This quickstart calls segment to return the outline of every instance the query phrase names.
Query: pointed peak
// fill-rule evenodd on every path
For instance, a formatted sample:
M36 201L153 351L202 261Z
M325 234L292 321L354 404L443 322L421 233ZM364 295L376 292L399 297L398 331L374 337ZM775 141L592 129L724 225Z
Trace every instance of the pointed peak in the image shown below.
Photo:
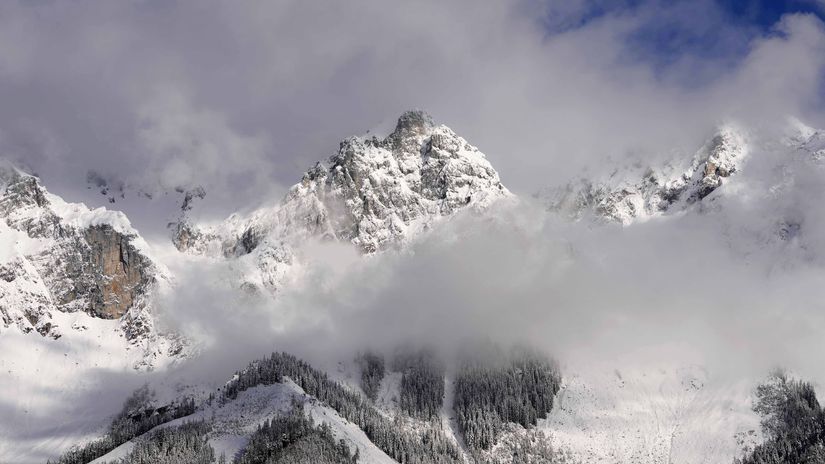
M426 133L427 130L435 126L432 117L424 111L420 110L411 110L403 112L398 120L393 135L402 135L413 134L418 135Z

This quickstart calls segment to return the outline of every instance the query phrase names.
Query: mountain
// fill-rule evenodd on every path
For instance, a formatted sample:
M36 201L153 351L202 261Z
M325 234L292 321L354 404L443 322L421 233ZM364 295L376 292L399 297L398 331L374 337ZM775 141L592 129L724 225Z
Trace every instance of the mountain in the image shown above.
M287 427L295 441L280 444L291 457L342 439L347 452L358 452L362 462L584 462L657 464L671 462L731 462L767 439L754 391L763 378L721 380L703 366L674 364L653 367L563 364L561 369L547 359L499 356L495 364L467 363L443 354L430 356L420 347L416 355L340 353L342 359L312 366L282 352L238 367L218 384L176 384L159 400L146 395L130 400L116 417L86 416L98 385L84 384L86 401L66 409L80 394L70 389L88 374L121 370L125 352L130 366L170 374L177 365L168 360L198 356L173 335L160 333L156 314L182 308L161 306L158 292L198 291L178 282L175 272L188 266L207 271L217 266L231 269L232 304L243 304L248 293L273 297L300 283L302 272L313 265L306 248L318 243L339 244L368 259L423 243L443 223L463 213L490 215L494 204L519 205L484 155L468 142L421 111L403 113L389 136L347 137L332 156L310 168L279 202L267 199L252 213L237 212L218 224L200 223L190 217L192 203L209 200L202 189L186 190L179 218L170 224L171 244L147 244L121 213L68 203L46 191L37 178L9 166L1 170L0 237L4 242L0 280L0 353L5 350L0 385L11 392L15 420L41 424L22 435L10 423L0 423L0 452L21 463L33 456L53 456L73 443L95 448L98 462L126 457L169 433L202 433L176 427L199 420L212 427L203 441L230 460L261 439L261 429ZM825 257L817 192L825 159L825 134L794 121L779 135L731 123L721 126L694 153L652 166L640 162L617 166L608 176L578 179L538 193L550 217L628 233L667 222L677 229L701 223L751 262L815 263ZM82 416L55 426L29 419L27 407L40 403L54 381L67 385L60 417ZM292 416L296 410L315 419L310 425ZM54 378L44 379L39 370L52 368ZM535 213L537 223L547 219L542 211Z
M429 115L420 111L410 111L401 115L393 131L386 137L351 137L341 142L338 151L324 163L318 163L304 174L300 182L292 187L280 203L265 206L248 215L234 214L222 223L211 227L201 227L186 219L186 201L181 220L173 224L173 242L179 250L194 254L254 260L258 275L246 275L246 283L274 292L284 284L291 268L299 266L298 245L310 239L350 243L363 253L370 254L403 245L461 210L482 211L497 200L512 197L483 153L444 125L435 125Z
M577 220L586 212L590 212L601 218L627 225L637 220L680 211L700 202L722 186L744 160L748 153L748 147L743 130L733 125L727 125L720 128L716 134L688 160L677 159L662 167L640 166L622 166L604 179L579 179L564 186L544 190L538 196L543 198L550 210L557 211Z
M154 335L151 313L152 293L168 280L167 272L151 258L148 246L122 213L99 208L92 211L82 204L68 203L47 191L36 178L6 163L0 170L0 234L4 242L0 286L0 313L4 330L14 328L25 333L34 331L45 337L57 339L78 328L65 325L61 314L82 313L91 318L111 321L127 340L134 344L141 344Z

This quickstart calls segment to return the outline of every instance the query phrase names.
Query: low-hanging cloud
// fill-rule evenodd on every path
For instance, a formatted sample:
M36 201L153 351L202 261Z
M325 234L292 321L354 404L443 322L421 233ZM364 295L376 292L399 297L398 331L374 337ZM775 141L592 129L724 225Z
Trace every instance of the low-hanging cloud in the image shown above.
M814 232L821 215L814 210L806 212L805 239L765 243L756 231L772 232L777 206L766 199L755 205L723 200L723 211L677 215L627 227L566 222L529 201L497 206L490 216L462 215L416 241L409 249L355 260L341 251L351 248L341 244L312 245L338 249L339 256L318 254L319 260L307 259L312 269L295 288L281 292L275 301L239 296L224 285L184 285L169 303L173 325L209 341L193 369L217 382L249 359L277 349L291 351L315 360L346 360L356 352L367 348L387 351L404 344L439 346L449 353L468 340L483 338L506 344L527 342L561 361L573 371L598 362L619 366L628 363L696 363L707 367L716 377L759 378L778 365L787 367L820 382L821 336L825 321L820 278L825 250ZM226 279L202 268L191 282L220 282Z

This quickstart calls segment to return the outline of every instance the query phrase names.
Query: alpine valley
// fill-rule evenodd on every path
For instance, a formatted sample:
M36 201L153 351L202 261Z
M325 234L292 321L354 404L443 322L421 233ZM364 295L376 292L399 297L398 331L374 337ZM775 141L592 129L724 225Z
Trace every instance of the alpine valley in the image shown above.
M309 168L281 200L268 198L221 221L200 220L197 209L210 201L210 191L186 187L165 197L175 201L174 211L161 211L158 199L137 199L132 208L157 208L167 226L164 238L144 237L123 213L73 202L52 193L35 174L5 162L0 174L0 463L115 463L614 463L657 464L825 462L825 418L812 385L782 370L733 368L716 358L670 354L685 348L664 335L660 357L622 351L611 337L563 342L562 331L526 334L547 318L562 329L588 326L572 294L594 306L609 306L589 295L600 292L615 300L615 312L597 312L606 331L628 339L621 312L628 286L648 287L645 297L654 308L679 307L700 319L726 317L702 308L705 302L731 303L741 275L822 275L825 251L820 195L825 179L825 134L791 118L778 134L728 120L688 153L674 152L656 166L624 157L602 174L572 174L567 182L521 197L508 190L483 152L422 111L407 111L388 133L346 138L333 155ZM479 314L453 309L460 304L440 289L441 276L457 277L482 307L492 284L520 296L546 290L547 312L524 313L500 304L497 331L471 330ZM723 257L678 261L659 251L661 242L678 251L682 234L696 234L724 244ZM700 270L726 262L733 282L714 285ZM595 270L585 288L557 283L586 270ZM390 318L359 308L364 303L404 309ZM396 301L382 301L371 289L400 284ZM403 285L389 275L406 275L429 283L425 290ZM542 269L527 278L540 284L521 287L513 275L529 268ZM685 298L666 302L656 297L660 288L677 289ZM405 338L396 323L415 335L425 324L431 339ZM484 246L493 240L512 252L497 256ZM651 326L670 312L658 308L645 316ZM623 254L626 242L651 254ZM95 189L107 186L107 180L90 174ZM731 313L747 327L749 311ZM425 307L406 307L412 301L431 302Z

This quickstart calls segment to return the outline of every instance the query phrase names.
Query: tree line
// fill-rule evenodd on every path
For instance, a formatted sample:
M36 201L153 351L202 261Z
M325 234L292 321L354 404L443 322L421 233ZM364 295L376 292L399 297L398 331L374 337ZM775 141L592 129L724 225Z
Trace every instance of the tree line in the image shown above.
M752 452L740 459L735 460L735 464L825 464L825 414L817 399L813 386L807 382L789 379L785 374L775 374L771 381L757 387L757 402L754 409L763 416L762 427L768 438L765 442L756 446Z
M146 385L132 392L125 402L121 410L113 420L106 435L81 446L72 447L55 461L49 460L48 464L85 464L105 455L122 444L134 438L147 432L157 426L175 419L193 414L196 410L194 399L186 398L178 402L156 408L152 406L154 394Z
M358 462L360 452L351 453L349 448L343 440L336 441L328 424L324 423L317 427L312 418L305 415L301 404L296 403L288 414L266 421L258 427L240 456L233 462L237 464L354 464Z
M537 352L524 348L513 348L506 353L497 347L489 347L476 351L468 352L463 355L455 378L454 407L459 427L468 446L475 451L490 450L497 442L507 423L516 423L528 429L536 425L538 420L546 418L553 406L554 397L560 388L561 377L556 365Z
M237 372L233 380L228 383L223 393L224 400L233 399L242 391L257 385L279 383L287 376L310 395L325 403L338 412L344 418L360 427L376 446L401 464L414 463L428 464L455 463L461 462L461 453L454 443L448 439L440 429L429 427L422 431L409 430L382 414L363 396L347 389L329 378L327 374L312 367L305 362L287 353L274 353L269 357L253 362L244 370Z

